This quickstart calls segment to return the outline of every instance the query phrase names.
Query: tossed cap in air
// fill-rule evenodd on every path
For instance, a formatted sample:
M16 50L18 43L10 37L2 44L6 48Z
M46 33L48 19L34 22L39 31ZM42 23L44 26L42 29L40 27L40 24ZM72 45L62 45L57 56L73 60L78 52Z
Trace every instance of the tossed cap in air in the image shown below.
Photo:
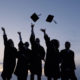
M31 16L31 18L35 23L39 18L39 16L35 13L34 12Z

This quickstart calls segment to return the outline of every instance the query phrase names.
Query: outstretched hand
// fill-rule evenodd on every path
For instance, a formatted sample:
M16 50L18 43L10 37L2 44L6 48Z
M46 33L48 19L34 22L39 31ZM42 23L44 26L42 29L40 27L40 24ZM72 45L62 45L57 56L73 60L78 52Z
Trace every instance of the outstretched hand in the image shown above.
M16 32L20 35L21 35L21 32Z
M5 33L5 28L1 27L3 28L1 28L3 32L4 31Z
M34 24L32 22L31 24L31 28L34 28Z

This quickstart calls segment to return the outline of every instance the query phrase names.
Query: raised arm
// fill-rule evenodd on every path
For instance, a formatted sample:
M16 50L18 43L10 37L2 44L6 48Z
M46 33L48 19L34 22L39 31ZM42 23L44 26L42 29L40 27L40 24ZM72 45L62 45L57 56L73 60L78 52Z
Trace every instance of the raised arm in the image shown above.
M23 50L24 49L23 40L22 42L21 32L16 32L18 33L20 42L19 42L18 46L19 50Z
M34 35L34 24L31 23L31 35Z
M22 39L21 32L18 32L20 42L22 42Z
M45 29L41 29L42 33L43 31L45 41L46 43L47 48L50 43L50 39L48 35L47 34Z
M4 45L8 44L7 43L7 36L5 30L6 29L2 27L1 30L2 28L3 33Z
M35 40L34 28L34 24L31 24L31 32L30 41L32 45L34 44Z

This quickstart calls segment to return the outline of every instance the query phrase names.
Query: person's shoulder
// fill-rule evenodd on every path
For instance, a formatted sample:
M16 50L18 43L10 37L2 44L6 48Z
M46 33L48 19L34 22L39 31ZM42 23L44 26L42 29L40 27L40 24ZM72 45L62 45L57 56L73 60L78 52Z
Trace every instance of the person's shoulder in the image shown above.
M41 49L45 49L44 48L41 44L40 47Z
M60 55L63 55L64 56L66 52L66 50L64 49L60 51Z
M28 51L31 52L32 50L28 48Z
M74 51L72 50L70 50L70 53L74 55Z
M17 51L16 47L14 47L14 50Z
M67 50L64 49L59 52L65 52Z
M39 46L40 48L44 48L43 47L40 43Z

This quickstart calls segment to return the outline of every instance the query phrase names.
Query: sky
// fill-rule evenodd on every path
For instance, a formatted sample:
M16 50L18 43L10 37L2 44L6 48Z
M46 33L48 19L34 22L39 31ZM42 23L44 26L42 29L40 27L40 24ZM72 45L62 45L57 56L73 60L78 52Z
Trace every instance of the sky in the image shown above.
M60 42L60 50L63 49L64 49L64 45L65 41L70 41L71 43L71 48L75 53L76 64L80 65L80 61L79 63L80 57L80 0L0 0L0 27L1 29L2 25L5 29L8 37L9 38L13 39L14 43L16 48L18 48L17 44L19 43L19 40L17 32L19 31L23 32L22 33L23 42L28 41L29 41L30 36L31 32L31 23L35 24L34 30L35 32L35 36L40 38L41 44L46 50L45 42L44 41L43 34L40 30L41 28L45 28L47 32L51 39L58 39ZM0 62L1 63L2 63L4 54L4 49L3 38L3 34L1 30L0 28ZM39 16L39 20L37 22L33 22L30 17L34 12L38 14L41 14L41 16ZM56 24L52 21L51 23L46 22L46 19L49 14L54 15L54 20L56 20L58 24Z

